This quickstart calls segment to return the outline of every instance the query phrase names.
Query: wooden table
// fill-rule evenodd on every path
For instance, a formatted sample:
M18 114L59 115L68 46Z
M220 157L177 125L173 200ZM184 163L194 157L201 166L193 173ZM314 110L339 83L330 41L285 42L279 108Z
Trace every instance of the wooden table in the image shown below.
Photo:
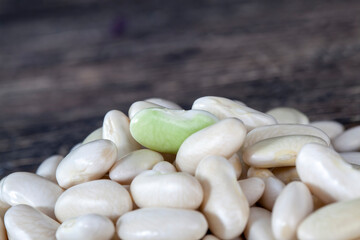
M73 1L57 0L51 4L38 0L30 3L6 0L0 0L0 177L14 171L34 171L41 161L52 154L66 154L71 147L82 140L88 133L101 125L104 114L111 109L127 111L132 102L155 96L175 101L188 109L195 99L204 95L217 95L241 100L256 109L264 111L277 106L288 106L297 108L307 114L311 120L334 119L346 124L358 124L360 119L360 1L236 1L131 1L93 0Z

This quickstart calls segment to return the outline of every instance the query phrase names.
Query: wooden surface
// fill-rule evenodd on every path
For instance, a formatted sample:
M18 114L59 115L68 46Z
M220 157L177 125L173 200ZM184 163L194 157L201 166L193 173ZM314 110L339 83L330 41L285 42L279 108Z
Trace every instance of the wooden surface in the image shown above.
M26 170L32 172L45 157L58 153L64 154L90 132L101 125L103 116L108 110L117 109L126 112L132 102L155 96L170 99L188 109L196 98L205 95L217 95L241 100L256 109L264 111L277 106L288 106L297 108L305 113L313 120L334 119L346 124L358 124L360 119L360 1L194 1L190 0L174 1L68 1L56 0L53 5L39 0L29 6L23 1L0 0L0 177L14 171Z

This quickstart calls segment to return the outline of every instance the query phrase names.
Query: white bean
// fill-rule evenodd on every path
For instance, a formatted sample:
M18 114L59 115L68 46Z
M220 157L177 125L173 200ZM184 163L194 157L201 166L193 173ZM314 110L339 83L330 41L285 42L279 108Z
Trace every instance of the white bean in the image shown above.
M97 179L99 179L104 176L107 171L111 168L117 158L117 149L114 143L108 140L100 139L102 140L96 140L83 145L68 154L59 164L56 171L56 178L60 186L64 188L68 188L77 184Z
M308 124L309 120L307 116L303 113L296 109L287 107L279 107L272 109L265 113L272 116L276 119L279 124L283 124L287 123L292 124Z
M60 224L51 218L36 209L32 207L27 205L20 204L10 208L5 214L4 221L8 236L10 240L30 240L34 239L39 240L56 240L55 235L56 231Z
M314 121L316 122L311 122L310 125L320 129L328 135L332 140L339 135L344 131L344 127L342 124L335 121Z
M85 144L90 142L93 141L97 140L102 139L103 131L102 127L98 128L92 132L83 140L82 144Z
M273 208L272 215L272 230L274 235L276 239L291 240L295 238L296 234L297 228L303 219L310 214L313 210L313 200L311 194L306 185L301 182L296 181L288 184L282 191L276 200Z
M263 180L259 178L255 177L250 177L252 178L245 179L238 181L238 182L248 201L249 205L250 206L254 205L261 197L263 195L265 187L265 184Z
M233 118L229 118L220 121L193 134L184 141L179 150L176 157L176 165L179 170L194 174L198 164L205 157L213 155L217 155L229 158L240 149L246 134L246 129L240 120Z
M337 240L350 239L360 239L360 198L359 198L348 201L344 201L336 203L330 204L318 210L310 215L302 222L297 231L297 237L300 239L312 240L325 239Z
M153 151L149 149L141 149L132 152L122 157L120 160L116 161L112 168L110 170L110 179L122 184L130 184L135 177L142 172L146 170L150 170L156 164L164 160L160 153Z
M344 152L355 151L360 150L360 126L356 126L349 129L339 135L333 140L333 144L335 149L340 152Z
M169 109L182 110L183 108L174 102L164 99L160 98L159 98L151 98L144 100L147 102L153 103L164 107Z
M116 230L119 237L124 240L194 240L201 239L206 233L208 226L205 217L200 212L192 210L167 208L142 208L125 214L118 219L116 226Z
M207 218L210 230L213 234L222 239L229 239L239 236L243 231L246 225L247 220L249 216L249 205L245 195L244 194L236 179L235 171L227 159L220 156L209 156L201 161L197 167L195 176L200 182L204 191L204 199L200 209Z
M140 144L135 141L130 133L129 127L130 123L129 118L125 114L120 111L115 110L111 110L105 115L103 123L103 139L107 139L113 141L117 147L118 151L118 156L121 157L133 151L137 150L141 148Z
M236 174L236 177L238 180L241 175L242 171L242 166L240 158L237 153L235 153L227 160L230 162L234 169Z
M281 191L282 191L285 186L285 184L281 181L278 179L274 177L269 177L264 179L265 185L264 193L258 202L260 205L269 210L272 211L274 204Z
M56 232L56 240L77 240L81 239L92 240L110 240L113 236L115 232L115 227L112 221L108 218L104 216L96 214L88 214L77 217L69 219L63 222L59 227Z
M62 189L56 184L44 178L33 173L21 172L17 172L11 174L6 177L3 183L2 188L1 194L4 201L12 206L20 204L25 204L36 208L54 219L54 207L58 197L63 193L63 189Z
M36 172L36 174L45 178L53 182L57 183L56 176L56 170L59 164L63 158L63 156L59 155L54 155L46 159L41 163Z
M205 96L207 97L202 97L196 100L193 104L192 109L204 110L210 112L216 116L220 119L231 118L238 118L243 122L246 127L247 131L249 131L260 126L266 125L277 124L276 120L271 116L267 114L258 111L244 105L242 105L227 98L210 96Z
M272 172L275 176L276 177L284 183L287 184L293 181L300 181L300 178L297 172L296 167L279 167L273 169Z
M342 152L344 153L340 153L340 155L342 158L343 159L347 162L353 165L357 165L356 166L360 167L360 152Z
M136 101L138 102L134 102L130 107L128 113L129 119L133 119L134 116L140 111L144 109L151 108L163 108L163 107L157 104L145 101Z
M153 170L164 174L165 173L172 173L176 172L176 169L173 164L170 163L165 161L161 161L163 162L160 162L154 165L152 169Z
M312 136L300 135L290 135L286 136L274 137L262 140L245 149L243 155L243 159L247 164L251 166L263 168L278 167L295 166L296 157L301 148L306 144L312 142L321 144L326 145L326 143L320 138Z
M243 149L245 149L262 140L274 137L294 135L308 135L318 137L325 141L330 146L330 139L324 132L317 128L308 125L296 124L278 124L276 125L272 125L259 127L249 132L246 137L244 142Z
M203 191L201 186L197 179L188 173L182 172L167 173L163 174L153 170L148 170L135 177L130 186L132 196L135 202L140 208L147 207L167 207L189 209L197 209L200 205L203 199Z
M308 186L312 193L326 203L337 201L347 200L360 197L360 184L353 184L360 182L360 171L356 170L349 164L342 160L339 154L332 149L315 143L311 143L304 146L301 150L296 161L297 170L301 180Z
M120 216L126 212L130 211L133 207L131 198L127 190L119 184L110 180L96 180L76 185L66 190L58 199L55 206L55 215L60 222L63 222L68 219L71 218L86 214L93 213L99 214L108 217L114 221Z
M271 225L271 214L268 210L258 207L251 207L250 210L250 214L248 222L245 231L245 236L247 240L275 240L275 239L272 232Z

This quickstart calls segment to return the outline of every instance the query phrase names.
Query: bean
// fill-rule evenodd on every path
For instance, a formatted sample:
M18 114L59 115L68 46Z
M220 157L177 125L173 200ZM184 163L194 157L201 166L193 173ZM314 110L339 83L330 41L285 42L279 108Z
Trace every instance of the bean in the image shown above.
M312 126L318 128L327 134L331 140L332 140L343 132L344 132L344 127L342 124L335 121L316 121L309 124Z
M200 205L203 199L203 191L201 186L197 179L188 173L182 172L165 173L165 174L152 170L148 170L135 177L131 184L131 192L136 205L142 208L145 207L167 207L189 209L197 209Z
M206 96L207 97L202 97L196 100L193 104L192 109L203 110L210 112L216 116L220 119L231 118L237 118L241 120L244 124L248 132L249 131L260 126L267 125L276 124L276 120L271 116L253 109L246 106L233 101L229 99L220 97Z
M242 190L237 181L235 172L228 160L220 156L209 156L201 161L197 167L195 176L200 182L204 191L204 199L200 208L201 210L208 220L209 228L214 235L222 239L229 239L239 236L243 231L246 225L249 215L249 204Z
M166 173L172 173L176 172L176 168L170 163L165 161L161 161L163 162L160 162L154 165L155 166L151 169L153 170L163 174Z
M243 147L244 150L249 147L262 140L274 137L294 135L308 135L320 138L325 141L330 146L330 139L324 132L317 128L308 125L294 124L279 124L277 125L272 125L259 127L253 130L247 134Z
M258 203L265 208L271 211L272 211L274 204L277 198L285 186L285 184L278 179L274 177L269 177L265 179L264 178L265 186L264 192L263 194L259 200Z
M330 203L336 201L348 200L360 197L360 184L353 184L360 182L360 172L352 167L352 166L341 159L340 155L330 148L325 146L313 143L311 143L304 146L301 150L296 161L297 170L301 180L308 186L312 193L326 203Z
M160 105L145 101L136 101L138 102L134 102L130 107L128 113L128 117L129 115L130 120L133 119L136 114L142 110L150 108L164 108L161 106Z
M32 207L27 205L20 204L10 208L5 214L4 221L7 232L9 239L20 240L28 240L32 239L41 240L56 240L55 235L56 231L60 224L51 218L47 216L38 210Z
M239 150L244 140L246 133L246 129L240 120L233 118L225 119L192 135L184 141L180 148L176 157L175 164L179 170L194 174L199 163L205 157L213 155L217 155L229 158Z
M258 207L251 207L250 209L250 213L248 222L245 231L245 236L247 240L275 240L275 237L273 235L271 227L271 214L268 210Z
M309 120L307 116L303 113L296 109L287 107L279 107L272 109L265 113L272 116L276 119L279 124L308 124Z
M96 140L83 145L68 154L59 164L56 170L56 178L60 186L64 188L68 188L77 184L87 182L92 180L99 179L105 175L109 170L112 166L117 158L117 149L114 143L108 140L100 139L102 140Z
M297 172L296 167L279 167L273 169L272 172L275 176L276 177L284 183L287 184L293 181L300 181L300 178Z
M101 127L97 129L92 132L83 140L82 144L85 144L90 142L96 140L102 139L103 131L102 127Z
M346 239L360 239L360 198L351 200L338 202L336 203L330 204L318 210L310 215L302 222L297 231L297 237L300 239L312 240L323 239L341 240Z
M340 153L340 155L342 158L344 160L349 163L353 165L353 167L355 167L359 168L360 166L360 152L342 152L344 153Z
M257 177L263 179L265 179L269 177L274 177L274 175L270 170L266 169L257 168L253 167L248 168L247 177Z
M142 147L135 141L130 133L130 121L128 117L120 111L115 110L111 110L105 115L103 123L103 134L102 138L104 139L111 140L117 146L118 152L118 157L121 157L133 151L137 150Z
M168 208L143 208L125 214L118 219L116 225L116 231L119 237L124 240L170 240L168 239L177 240L192 240L201 239L206 233L208 226L205 217L200 212L192 210Z
M338 151L341 152L355 151L360 150L360 126L356 126L349 129L337 136L333 141L334 148Z
M139 143L148 148L156 151L175 154L184 140L194 133L217 122L217 118L213 115L205 111L193 110L186 111L184 110L178 110L152 108L148 109L144 109L135 115L130 124L130 130L132 135Z
M77 240L81 239L92 240L110 240L113 236L115 232L115 228L112 221L106 217L96 214L88 214L77 217L69 219L63 222L59 227L56 232L56 240Z
M21 172L17 172L11 174L6 177L2 185L2 189L1 194L3 200L9 205L14 206L20 204L25 204L36 208L44 213L50 217L54 218L54 207L58 197L63 193L63 190L56 184L44 178L33 173Z
M61 223L70 218L77 217L85 214L94 213L108 217L115 222L118 217L132 209L132 203L131 198L128 192L122 185L110 180L96 180L76 185L66 190L57 200L55 207L55 216Z
M326 143L320 138L312 136L300 135L292 135L286 136L274 137L262 140L245 149L243 156L244 162L251 166L262 168L278 167L295 166L296 157L301 148L306 144L312 142L321 144L326 145Z
M142 172L146 170L152 169L154 165L164 160L161 154L157 152L147 149L141 149L132 152L126 155L119 160L115 162L115 163L110 170L110 179L115 181L121 184L130 184L134 178Z
M248 201L249 205L250 206L254 205L261 197L263 195L265 187L265 184L263 180L259 178L255 177L250 177L252 178L245 179L238 181L239 184L244 194Z
M59 155L54 155L46 159L41 163L36 172L36 174L45 178L53 182L57 183L56 176L56 170L59 164L63 158L63 156Z
M277 239L291 240L295 238L297 229L302 220L306 218L313 210L313 200L311 194L306 185L300 182L296 181L288 184L282 191L276 200L273 208L272 215L272 230L275 237Z
M234 169L236 174L236 177L238 180L241 175L242 171L242 166L240 158L237 153L235 153L227 160L230 162Z
M173 102L165 99L159 98L149 98L144 101L156 104L169 109L179 110L183 110L181 109L183 108L174 102Z

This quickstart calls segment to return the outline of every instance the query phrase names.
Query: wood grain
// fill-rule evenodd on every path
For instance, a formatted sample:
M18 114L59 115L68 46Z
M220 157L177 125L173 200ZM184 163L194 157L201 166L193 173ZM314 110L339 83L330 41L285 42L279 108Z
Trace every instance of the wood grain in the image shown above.
M54 6L47 4L32 8L16 7L3 0L0 4L7 4L0 13L0 177L4 176L10 172L23 170L34 171L39 163L46 157L56 153L64 154L96 127L101 126L103 116L108 110L117 109L126 112L133 101L155 96L166 98L177 102L188 109L196 98L206 95L217 95L242 100L255 109L264 111L277 106L288 106L297 108L307 114L312 120L334 119L348 125L360 123L360 1L354 1L251 1L120 1L83 1L75 2L58 0Z

